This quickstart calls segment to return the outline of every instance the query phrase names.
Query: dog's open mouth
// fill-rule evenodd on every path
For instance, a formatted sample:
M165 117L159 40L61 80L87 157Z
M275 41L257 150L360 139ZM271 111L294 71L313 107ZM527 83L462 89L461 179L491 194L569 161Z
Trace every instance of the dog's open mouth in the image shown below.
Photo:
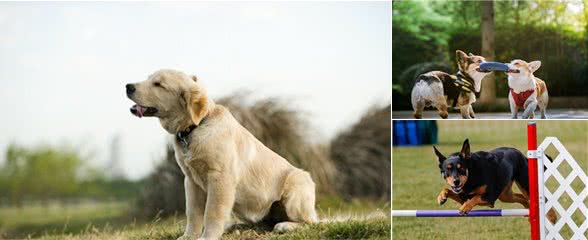
M134 115L140 118L142 117L153 116L157 113L158 110L156 108L150 107L146 107L136 104L130 108L130 112Z
M509 73L520 73L520 70L516 69L510 69L506 72Z
M455 187L453 186L451 187L453 192L456 193L460 193L462 192L462 188L461 186Z

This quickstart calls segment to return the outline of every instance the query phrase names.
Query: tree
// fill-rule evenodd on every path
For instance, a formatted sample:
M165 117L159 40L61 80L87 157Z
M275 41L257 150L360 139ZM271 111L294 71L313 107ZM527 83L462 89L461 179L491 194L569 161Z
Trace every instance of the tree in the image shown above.
M20 206L25 198L47 200L51 198L59 198L73 195L78 189L77 174L83 160L79 157L78 153L68 148L53 148L45 146L29 149L14 145L10 145L7 150L6 155L6 162L0 171L2 175L0 178L4 179L4 185L13 205Z
M482 4L482 22L481 26L482 42L482 56L486 57L487 60L495 60L494 35L494 6L493 1L483 1ZM481 103L488 104L493 104L496 100L496 88L495 77L494 72L486 76L482 82L482 90L480 100Z

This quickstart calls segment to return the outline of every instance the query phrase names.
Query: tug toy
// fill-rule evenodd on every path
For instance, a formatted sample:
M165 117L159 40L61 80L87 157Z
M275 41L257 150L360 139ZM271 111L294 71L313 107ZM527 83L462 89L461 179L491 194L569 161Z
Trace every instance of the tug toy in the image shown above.
M507 64L502 63L498 62L483 62L485 63L481 63L479 68L477 70L481 72L500 71L505 72L509 72L510 70L510 69Z

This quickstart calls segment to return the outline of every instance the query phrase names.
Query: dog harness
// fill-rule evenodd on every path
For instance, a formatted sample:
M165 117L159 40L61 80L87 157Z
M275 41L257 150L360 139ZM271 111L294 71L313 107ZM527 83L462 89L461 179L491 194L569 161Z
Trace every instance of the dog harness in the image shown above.
M535 91L535 89L533 89L525 91L519 93L515 93L513 89L509 87L509 91L515 102L516 106L521 107L523 107L525 102Z
M453 84L461 91L459 92L464 92L469 93L474 92L474 94L478 99L480 96L480 92L476 92L474 86L474 80L467 74L465 74L460 71L458 71L456 75L451 75L452 80L453 78ZM453 107L455 108L459 97L459 93L454 97L453 102Z
M189 144L188 138L189 136L192 132L195 129L199 126L203 124L208 117L208 115L206 115L200 122L198 125L194 124L190 125L189 127L184 130L177 133L176 134L176 140L181 143L184 148L187 148Z

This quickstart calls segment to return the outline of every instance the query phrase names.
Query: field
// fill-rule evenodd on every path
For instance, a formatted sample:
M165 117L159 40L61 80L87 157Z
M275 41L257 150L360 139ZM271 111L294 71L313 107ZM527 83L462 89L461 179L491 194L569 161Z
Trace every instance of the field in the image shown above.
M163 219L157 218L147 221L138 221L128 216L132 204L123 202L112 202L110 203L88 203L72 205L67 208L41 206L25 207L21 209L9 208L0 208L0 239L29 238L54 239L70 239L74 240L89 239L175 239L183 234L185 219L182 214ZM237 226L224 235L222 239L367 239L390 239L389 204L360 201L344 202L336 198L325 198L318 201L317 208L321 217L330 216L342 216L343 221L339 222L314 224L285 234L275 234L259 226ZM360 218L371 214L375 217L364 220ZM353 216L351 221L348 216Z
M446 186L439 174L437 161L430 145L415 147L393 147L393 186L392 209L458 209L458 204L450 200L442 206L437 205L436 197L441 189ZM475 218L406 218L394 217L392 221L393 231L393 239L397 240L402 239L530 239L528 219L523 217ZM517 148L525 152L526 146L526 121L438 121L439 133L439 144L436 145L442 153L449 154L458 151L466 137L470 139L472 151L487 150L502 146L508 146ZM557 136L583 169L588 169L588 121L539 121L537 125L539 143L545 136ZM497 202L495 208L523 208L518 204L508 204ZM586 218L577 212L572 216L576 223L582 223ZM582 183L577 181L572 184L573 189L580 189L584 187ZM572 232L568 229L563 232L564 239L569 239ZM561 200L564 206L569 205L569 197ZM548 154L555 156L553 149L548 149Z

